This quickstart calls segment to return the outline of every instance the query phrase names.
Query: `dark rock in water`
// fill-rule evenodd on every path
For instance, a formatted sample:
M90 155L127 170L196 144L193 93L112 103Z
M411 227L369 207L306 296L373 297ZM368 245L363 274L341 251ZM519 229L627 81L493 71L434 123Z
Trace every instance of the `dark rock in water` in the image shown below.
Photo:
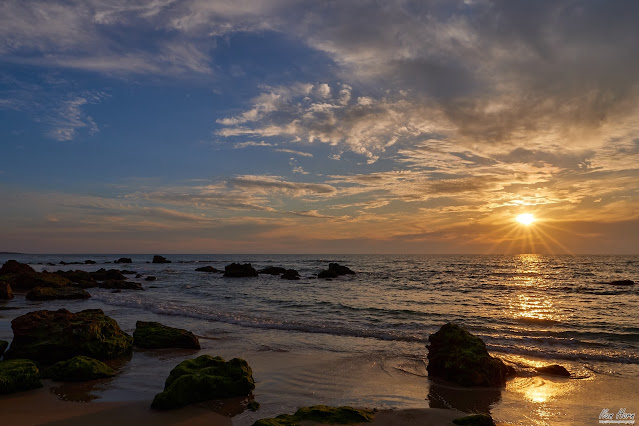
M79 270L74 270L65 271L59 270L54 273L57 275L67 279L73 283L78 283L86 281L94 281L90 273L85 271Z
M254 400L252 400L248 402L246 406L247 408L248 409L254 412L258 410L260 406L260 403Z
M293 269L288 269L283 273L281 277L282 279L295 280L299 280L300 278L298 271L297 271Z
M9 344L7 341L1 340L0 341L0 358L2 358L2 356L6 350Z
M137 273L136 271L126 270L121 270L120 272L124 275L136 275Z
M437 377L465 386L503 387L508 377L514 374L514 369L504 364L500 359L490 356L483 341L456 324L448 323L443 326L436 333L429 336L428 370L429 376L433 378Z
M107 280L99 284L99 288L112 289L121 289L140 290L144 290L140 283L122 280Z
M112 293L120 293L123 291L120 289L115 289L110 292Z
M9 300L14 298L14 295L11 286L8 282L2 281L0 281L0 300Z
M162 324L155 322L137 321L135 330L133 334L134 341L134 345L141 348L152 349L169 348L200 349L199 339L194 334L186 330L166 326Z
M145 279L145 281L154 281L158 279L154 276L147 276Z
M621 286L630 286L635 284L635 282L631 280L615 280L617 281L612 281L607 283L607 284Z
M489 414L474 414L458 418L453 420L453 423L457 425L478 426L494 426L496 425L492 418Z
M143 277L144 276L140 274L136 274L135 278L139 278L138 279Z
M96 262L92 260L85 260L84 263L87 264L96 264Z
M168 260L162 256L156 255L154 255L153 258L152 263L172 263L170 262L172 261Z
M255 387L251 369L246 361L236 358L226 362L220 357L214 357L210 355L203 355L197 358L184 361L174 368L166 380L164 391L156 395L151 406L156 409L170 409L179 408L191 403L221 398L227 398L237 396L247 396Z
M222 272L211 266L206 266L204 267L200 267L195 269L195 271L202 272L208 272L212 273L217 272Z
M329 263L329 269L321 271L318 275L318 278L336 278L341 275L345 275L356 274L351 269L345 266L340 265L336 263Z
M286 268L270 266L257 271L261 274L278 275L282 274L286 272Z
M62 265L76 265L83 264L83 262L72 262L60 261L59 264Z
M116 372L111 368L102 362L93 358L79 355L65 361L61 361L46 369L42 374L42 378L49 378L58 381L67 381L78 382L110 377L116 376Z
M261 419L255 422L252 426L285 426L298 425L304 422L313 422L336 425L365 423L374 421L374 412L369 410L359 409L355 409L349 406L333 407L322 405L307 407L303 407L299 409L292 415L284 414L273 418Z
M63 299L65 300L80 299L86 299L92 296L83 289L75 287L52 288L42 287L35 287L26 294L26 300L39 301Z
M115 261L113 262L115 263L132 263L132 259L130 258L122 257Z
M552 375L566 377L570 377L571 375L569 371L565 367L555 364L535 368L536 371L541 374Z
M11 322L14 336L11 346L5 354L5 359L26 358L48 365L80 355L84 355L101 360L117 358L132 353L133 338L121 330L116 321L105 315L102 310L96 309L85 310L77 313L72 313L65 309L55 311L42 310L31 312L16 318Z
M250 263L242 264L236 263L232 263L232 264L225 266L225 270L224 277L254 277L258 276L257 271L252 267Z
M0 394L8 394L42 387L39 377L40 373L38 368L34 362L26 359L16 359L14 360L7 360L0 362Z
M125 280L125 277L120 270L112 269L107 270L103 268L101 268L98 270L89 274L93 279L97 281L114 280Z
M35 273L35 270L28 265L18 262L14 260L9 260L3 264L3 265L0 269L0 275L16 274L27 273Z
M22 273L11 276L10 282L13 289L28 290L37 287L48 287L59 288L71 285L71 281L54 273L45 272L39 273Z

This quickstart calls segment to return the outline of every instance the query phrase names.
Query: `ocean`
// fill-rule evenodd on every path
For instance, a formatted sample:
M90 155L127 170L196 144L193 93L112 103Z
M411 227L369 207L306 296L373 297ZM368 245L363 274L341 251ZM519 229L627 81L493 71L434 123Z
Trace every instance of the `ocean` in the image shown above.
M116 320L126 332L133 332L136 320L152 320L190 330L201 337L204 352L226 357L243 356L253 367L257 382L255 397L263 406L258 413L245 412L235 416L235 424L249 424L258 417L294 410L297 406L321 403L357 405L382 408L433 407L491 412L495 418L517 424L596 424L601 409L635 411L639 408L639 286L613 286L610 281L627 279L639 281L639 256L499 255L165 255L173 263L151 264L152 255L84 255L0 255L0 263L12 258L30 264L37 270L77 269L93 271L101 267L133 270L144 276L154 275L157 281L142 281L145 291L89 289L92 297L85 301L30 302L19 296L3 305L19 308L0 311L0 339L11 340L10 319L32 310L65 307L72 311L99 307ZM458 323L484 340L490 352L528 372L537 365L562 364L574 374L570 380L529 375L512 380L505 389L486 392L429 384L426 371L428 336L448 322ZM153 398L174 364L194 355L187 351L137 351L118 378L90 390L91 397L105 400ZM219 269L232 262L251 263L257 270L273 265L296 269L302 278L296 282L261 274L255 278L225 278L219 273L196 272L195 268L209 265ZM317 279L316 275L331 262L336 262L358 272L331 280ZM86 258L98 262L94 265L47 265L61 262L83 262ZM121 257L132 257L132 264L105 264Z

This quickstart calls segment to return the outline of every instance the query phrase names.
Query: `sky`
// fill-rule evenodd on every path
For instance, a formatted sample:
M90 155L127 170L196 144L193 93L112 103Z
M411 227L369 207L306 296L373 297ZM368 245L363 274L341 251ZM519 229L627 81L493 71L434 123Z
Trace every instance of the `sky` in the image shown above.
M0 10L0 251L47 253L463 253L639 254L639 1L404 0L371 1L223 0L2 0ZM520 214L533 214L537 221L526 227L514 220Z

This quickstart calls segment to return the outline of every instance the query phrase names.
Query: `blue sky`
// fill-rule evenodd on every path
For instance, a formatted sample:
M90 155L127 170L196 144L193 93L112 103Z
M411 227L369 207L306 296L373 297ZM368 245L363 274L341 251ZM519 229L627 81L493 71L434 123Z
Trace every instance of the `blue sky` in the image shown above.
M0 193L5 203L0 215L0 250L39 252L224 252L487 253L520 252L577 253L637 253L639 229L639 110L638 6L631 2L571 1L543 2L497 1L354 1L350 2L155 0L117 1L6 1L0 5ZM515 216L532 212L539 220L531 227L516 224Z

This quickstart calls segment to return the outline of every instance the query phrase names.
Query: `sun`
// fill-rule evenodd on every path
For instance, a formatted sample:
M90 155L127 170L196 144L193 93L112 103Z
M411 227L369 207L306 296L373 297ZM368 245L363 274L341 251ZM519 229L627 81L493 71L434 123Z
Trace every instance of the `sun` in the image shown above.
M516 221L524 225L528 226L535 222L536 220L533 214L527 213L525 214L521 214L516 217Z

